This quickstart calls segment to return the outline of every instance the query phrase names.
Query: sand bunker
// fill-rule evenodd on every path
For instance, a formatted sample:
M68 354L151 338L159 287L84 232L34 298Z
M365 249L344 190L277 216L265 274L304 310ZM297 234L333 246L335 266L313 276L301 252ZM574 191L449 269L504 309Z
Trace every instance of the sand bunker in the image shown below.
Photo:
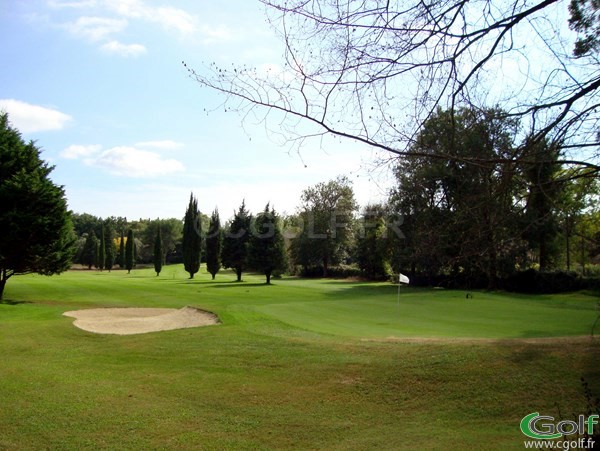
M215 314L190 307L185 307L181 309L157 308L109 308L89 309L64 312L64 316L72 317L76 319L73 324L79 328L93 333L126 335L204 326L219 324L219 319Z

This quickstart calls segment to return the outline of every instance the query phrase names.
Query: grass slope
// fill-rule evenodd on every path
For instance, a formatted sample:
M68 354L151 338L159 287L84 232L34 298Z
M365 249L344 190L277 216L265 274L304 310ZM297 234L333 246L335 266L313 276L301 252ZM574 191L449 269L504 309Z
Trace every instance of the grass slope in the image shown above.
M262 278L246 275L244 284L232 283L233 274L220 273L214 283L204 274L190 282L180 266L169 266L156 278L149 269L126 273L70 272L57 277L27 276L9 280L5 302L0 304L0 449L523 449L523 437L517 425L522 417L534 411L556 416L582 412L585 407L579 380L582 376L600 393L599 346L590 340L523 341L510 338L588 334L596 315L597 298L580 294L536 297L477 292L469 301L463 292L403 289L398 305L395 286L343 281L283 279L264 287ZM98 335L79 330L62 313L67 310L96 307L181 307L189 304L217 312L224 323L220 326L128 336ZM387 337L444 337L440 340L394 341ZM452 337L495 339L456 341Z

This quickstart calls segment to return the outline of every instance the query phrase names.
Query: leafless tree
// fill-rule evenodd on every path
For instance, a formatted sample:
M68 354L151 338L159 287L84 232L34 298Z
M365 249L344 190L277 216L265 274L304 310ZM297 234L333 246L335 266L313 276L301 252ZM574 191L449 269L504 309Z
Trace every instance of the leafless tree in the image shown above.
M572 0L570 5L562 0L260 0L266 7L268 16L285 46L285 62L280 69L267 71L245 66L220 67L213 63L198 70L187 68L200 84L225 93L225 109L241 112L244 116L255 115L299 150L307 138L333 135L351 139L398 156L414 155L414 140L424 122L440 108L455 111L460 107L483 108L493 106L520 120L521 144L506 161L527 163L526 145L545 140L562 143L561 158L556 162L569 167L575 175L597 176L600 172L599 86L600 78L598 31L600 20L595 0ZM491 163L484 158L472 157L468 162L475 164ZM452 158L441 154L436 158Z

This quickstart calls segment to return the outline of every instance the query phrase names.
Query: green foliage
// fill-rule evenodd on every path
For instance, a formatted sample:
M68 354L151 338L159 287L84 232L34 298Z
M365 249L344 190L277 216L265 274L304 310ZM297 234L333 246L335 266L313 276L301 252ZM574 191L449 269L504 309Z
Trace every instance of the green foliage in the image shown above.
M245 201L243 201L239 209L235 214L233 219L225 231L223 242L222 257L222 263L225 268L230 268L235 270L238 282L240 283L243 270L246 268L248 261L248 246L250 235L250 229L252 217L245 207Z
M370 205L365 208L357 241L357 258L359 267L365 276L370 279L377 280L386 280L391 275L391 259L393 246L392 237L388 235L388 222L389 216L387 207L383 205Z
M69 268L74 254L76 238L73 233L73 227L63 188L54 184L49 177L53 168L40 158L40 150L31 142L24 142L19 132L10 126L7 114L0 113L0 231L0 300L7 281L12 275L30 273L49 275L60 273Z
M305 267L320 265L323 267L323 276L328 278L328 270L330 266L340 263L346 255L352 243L353 233L354 213L357 207L351 183L346 177L339 177L326 183L320 183L304 190L301 197L302 204L299 217L303 224L302 230L292 243L291 252L295 264Z
M516 202L520 188L513 165L506 162L512 153L517 124L500 111L494 109L482 111L463 109L455 113L440 110L426 122L411 150L415 156L399 162L396 174L398 185L392 198L398 214L404 218L402 231L406 237L400 265L414 272L428 273L432 277L445 271L474 278L486 276L490 288L494 287L499 276L514 271L515 265L525 254L525 244L520 237L519 222L520 205ZM499 162L477 165L462 162L474 158ZM436 154L448 155L452 160L431 158Z
M211 216L206 239L206 261L207 271L211 274L213 281L221 266L222 232L218 210L215 208Z
M200 268L201 250L201 228L200 215L196 198L191 193L189 204L186 210L184 221L183 229L182 250L184 267L189 274L191 280Z
M132 229L129 229L125 249L125 267L129 274L135 265L135 254L136 254L135 250L136 246L135 244L134 233Z
M126 265L126 261L125 242L124 229L121 229L120 234L119 247L118 262L119 266L122 270Z
M527 157L536 163L527 165L524 169L523 174L527 188L526 206L524 218L524 237L528 242L529 248L537 254L540 270L544 271L551 267L557 267L557 260L561 250L558 243L559 233L558 211L559 213L561 194L565 185L557 179L561 168L556 163L559 156L559 143L549 143L545 141L528 146L525 153Z
M573 52L576 57L582 57L597 52L600 47L600 3L596 0L571 0L569 7L570 16L569 23L572 30L576 31L579 35Z
M100 270L102 270L105 268L106 258L106 246L105 233L104 226L102 226L101 231L100 239L98 247L98 254L97 265Z
M253 222L253 232L250 239L249 246L250 263L253 268L259 270L265 274L267 284L271 284L271 277L274 271L285 269L286 261L286 254L284 241L281 229L280 219L273 209L269 209L269 204L267 204L263 212L257 215Z
M85 242L81 255L80 262L83 265L88 266L88 270L89 269L96 265L96 256L98 245L98 240L93 230L87 235Z
M518 272L509 277L504 283L504 288L510 291L535 294L545 294L571 292L586 288L585 283L577 273L561 271L544 272L533 269Z
M163 267L164 261L164 250L162 236L160 226L157 231L156 236L154 242L154 264L155 272L158 277Z

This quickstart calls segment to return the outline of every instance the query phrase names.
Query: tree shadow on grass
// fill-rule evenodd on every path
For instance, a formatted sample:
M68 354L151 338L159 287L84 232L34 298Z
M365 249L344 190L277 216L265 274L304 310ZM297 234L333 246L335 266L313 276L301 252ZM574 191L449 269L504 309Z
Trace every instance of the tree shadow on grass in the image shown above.
M11 306L23 304L29 304L33 302L29 301L15 301L8 299L3 299L5 300L0 300L0 305L11 305Z

